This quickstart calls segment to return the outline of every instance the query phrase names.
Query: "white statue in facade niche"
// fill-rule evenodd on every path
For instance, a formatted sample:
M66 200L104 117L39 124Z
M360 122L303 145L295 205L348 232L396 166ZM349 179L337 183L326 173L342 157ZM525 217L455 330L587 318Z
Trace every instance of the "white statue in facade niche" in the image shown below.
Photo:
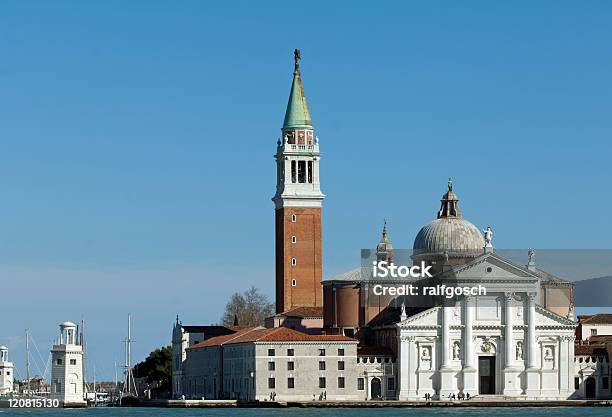
M460 349L459 342L454 342L453 349L453 360L459 360L460 354Z
M549 360L553 359L552 349L549 347L548 346L545 350L545 359Z
M516 347L516 360L522 360L523 358L523 346L522 342L518 341Z
M423 348L422 353L422 359L423 359L427 360L430 359L429 349L427 348Z

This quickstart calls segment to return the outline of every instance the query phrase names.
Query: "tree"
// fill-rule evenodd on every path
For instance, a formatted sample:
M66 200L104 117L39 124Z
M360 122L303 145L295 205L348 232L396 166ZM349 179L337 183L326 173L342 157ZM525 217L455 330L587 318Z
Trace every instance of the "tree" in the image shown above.
M273 314L274 306L265 295L259 293L258 289L253 286L243 293L234 293L226 305L222 320L223 325L229 326L233 325L246 326L258 326L263 324L265 319Z
M172 350L171 346L164 346L166 347L159 348L150 353L144 361L135 365L133 370L135 378L145 378L146 382L150 384L156 382L157 382L160 390L165 391L171 391L172 371Z

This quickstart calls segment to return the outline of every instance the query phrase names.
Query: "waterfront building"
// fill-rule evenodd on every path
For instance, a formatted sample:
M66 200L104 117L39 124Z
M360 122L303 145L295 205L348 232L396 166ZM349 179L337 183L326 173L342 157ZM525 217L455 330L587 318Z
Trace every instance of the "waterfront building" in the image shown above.
M8 394L13 392L14 378L14 367L13 363L9 361L9 349L5 346L0 346L0 395Z
M183 379L185 362L187 357L187 349L192 346L213 337L235 333L239 327L217 325L201 326L196 326L184 325L179 320L178 315L173 328L172 337L172 394L174 398L178 398L183 395Z
M84 370L82 340L79 338L77 325L70 322L64 322L59 325L60 330L58 339L53 345L51 351L51 392L50 397L61 401L65 404L76 404L84 403L84 382L83 378Z
M578 316L578 322L576 332L577 340L582 341L588 340L594 337L608 336L612 340L612 314L599 313L601 314L587 315L582 315Z
M395 353L389 348L377 346L359 346L357 352L357 391L359 400L396 400L398 395L398 369L395 357Z
M610 387L611 369L609 361L612 345L612 338L604 343L592 342L594 343L578 343L575 345L574 380L574 384L575 394L571 397L574 399L608 399L612 398L611 385Z
M305 334L285 327L270 328L256 327L239 330L233 334L214 337L187 348L187 357L184 368L184 394L187 399L234 399L270 401L354 400L358 400L356 367L357 355L357 340L342 336Z
M488 291L486 295L467 297L447 305L411 306L398 307L400 298L373 294L372 286L386 282L372 278L370 269L363 267L324 282L325 331L337 334L356 334L363 346L384 346L393 352L398 365L399 387L397 398L401 400L419 400L427 394L433 398L444 399L453 394L488 395L500 394L520 398L566 399L574 393L574 352L573 293L573 284L535 268L533 251L526 266L518 265L496 254L492 244L491 228L485 231L485 236L461 214L458 198L450 183L444 195L436 219L423 227L415 237L411 258L415 265L424 262L432 267L434 279L461 287L483 285ZM386 248L390 244L386 228L377 249L376 260L393 251Z
M612 356L612 314L599 314L578 316L578 324L576 330L575 355L575 377L574 382L575 394L572 398L581 399L612 399L612 387L610 383L612 376L612 368L609 363Z

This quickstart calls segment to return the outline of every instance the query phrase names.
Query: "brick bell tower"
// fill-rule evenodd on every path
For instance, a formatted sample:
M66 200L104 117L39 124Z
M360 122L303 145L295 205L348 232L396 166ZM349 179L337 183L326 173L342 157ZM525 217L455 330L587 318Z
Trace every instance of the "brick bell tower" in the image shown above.
M272 200L275 204L276 238L276 312L280 313L296 307L322 307L321 222L321 209L324 196L320 188L319 168L320 156L318 138L314 136L314 132L302 84L299 63L301 58L300 51L296 49L294 53L295 64L291 89L282 130L282 139L279 139L275 156L277 167L277 178L276 193Z

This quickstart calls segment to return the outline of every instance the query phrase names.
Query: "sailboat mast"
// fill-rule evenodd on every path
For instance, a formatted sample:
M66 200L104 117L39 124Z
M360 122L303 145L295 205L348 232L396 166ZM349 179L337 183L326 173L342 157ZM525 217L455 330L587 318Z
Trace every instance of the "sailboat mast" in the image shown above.
M82 347L83 353L83 358L81 366L82 368L84 393L87 393L88 391L86 379L86 367L87 349L85 339L85 326L84 319L82 319L80 329L79 342Z
M30 330L26 329L25 334L26 338L25 342L26 354L26 376L27 390L29 396L30 394L30 372L29 351L29 331Z

